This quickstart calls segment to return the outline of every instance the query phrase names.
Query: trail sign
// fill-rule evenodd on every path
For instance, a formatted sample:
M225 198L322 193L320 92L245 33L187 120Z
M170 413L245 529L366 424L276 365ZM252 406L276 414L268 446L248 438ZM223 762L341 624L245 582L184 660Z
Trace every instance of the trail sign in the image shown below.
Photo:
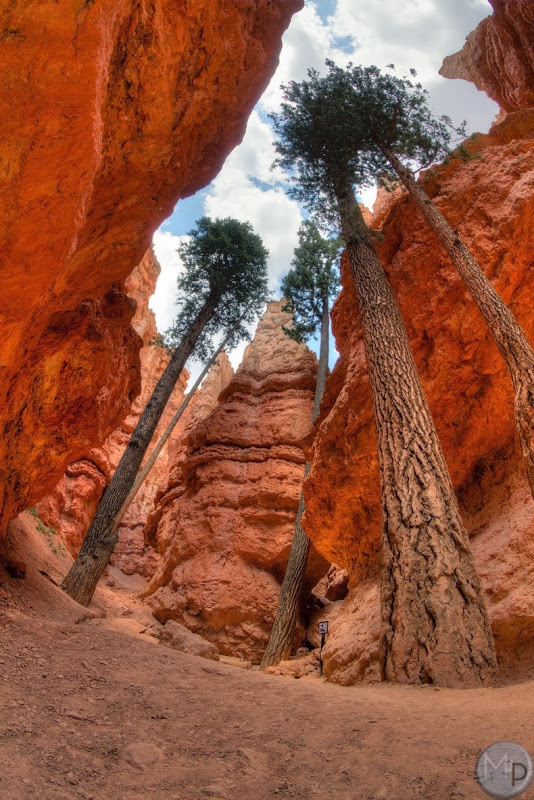
M325 642L326 637L328 630L329 625L328 621L320 621L318 625L319 632L321 636L320 648L319 659L319 673L321 677L323 674L323 667L322 652Z

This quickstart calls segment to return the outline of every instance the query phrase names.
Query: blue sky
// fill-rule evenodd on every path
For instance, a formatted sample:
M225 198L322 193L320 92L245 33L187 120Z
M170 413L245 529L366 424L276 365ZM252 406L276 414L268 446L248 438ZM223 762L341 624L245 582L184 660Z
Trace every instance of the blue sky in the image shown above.
M233 216L250 222L263 239L270 252L269 271L272 289L277 292L280 278L289 268L298 228L304 214L303 210L284 193L283 175L269 171L274 155L268 112L277 110L280 100L280 83L304 78L309 67L324 70L324 60L328 57L340 64L351 62L384 67L390 62L402 69L417 68L419 79L429 91L435 112L448 115L457 123L467 119L469 132L487 131L499 108L469 82L442 79L438 74L443 58L460 49L466 37L492 10L487 0L385 0L373 2L358 0L319 0L307 3L303 11L295 15L285 36L279 68L250 118L243 143L229 155L221 172L209 186L193 197L179 202L172 215L154 236L155 251L163 270L151 305L155 312L158 329L163 332L172 323L176 281L181 267L175 248L203 213L213 217ZM371 207L375 194L369 189L363 199ZM234 367L239 362L243 347L231 356Z

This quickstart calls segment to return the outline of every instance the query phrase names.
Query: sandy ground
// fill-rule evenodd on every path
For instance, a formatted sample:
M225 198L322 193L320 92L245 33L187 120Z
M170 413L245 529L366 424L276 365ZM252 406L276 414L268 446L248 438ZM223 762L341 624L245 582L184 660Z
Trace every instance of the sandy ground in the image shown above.
M129 800L150 797L160 800L204 800L211 797L233 800L271 800L276 797L309 800L410 800L414 798L469 800L486 797L472 777L477 757L485 746L499 740L515 740L533 752L534 683L467 691L384 686L342 688L314 679L294 679L268 676L178 653L139 633L149 612L125 590L99 589L94 619L65 596L33 562L25 579L11 579L0 569L0 800ZM48 574L61 567L47 559ZM523 797L534 798L534 786Z

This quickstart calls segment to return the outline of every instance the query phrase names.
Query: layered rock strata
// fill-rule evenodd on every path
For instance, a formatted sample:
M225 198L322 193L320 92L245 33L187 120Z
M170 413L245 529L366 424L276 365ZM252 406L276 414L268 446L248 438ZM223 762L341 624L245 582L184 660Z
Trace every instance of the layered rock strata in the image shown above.
M244 133L248 115L276 68L283 32L303 0L224 2L209 0L96 0L86 3L43 0L37 4L9 3L1 11L0 89L4 106L0 161L3 191L0 197L0 250L2 257L0 388L0 532L12 517L50 492L70 462L79 460L91 447L100 446L125 415L139 390L139 338L129 325L135 309L121 285L141 260L155 229L171 212L177 200L207 185Z
M208 374L175 428L145 481L124 517L118 530L118 540L111 562L127 574L138 573L147 578L151 578L160 560L160 555L154 547L150 536L148 522L154 511L157 500L168 484L171 472L174 474L185 457L186 445L182 442L188 431L208 415L217 404L219 395L229 382L234 373L226 353L222 352ZM149 453L168 424L180 402L181 387L177 387L166 410L149 449Z
M141 370L141 391L130 407L128 415L106 440L101 447L89 449L81 458L69 464L65 473L51 493L37 503L37 510L43 522L57 531L73 556L77 554L103 492L110 480L140 415L151 393L168 362L169 356L159 342L153 313L148 309L148 302L154 290L161 269L151 248L125 284L126 290L137 306L131 325L141 338L143 345L140 352ZM169 442L160 456L141 493L144 502L134 504L124 521L124 525L142 519L143 508L149 508L159 482L165 480ZM153 443L159 438L184 396L184 392L189 374L184 370L155 433ZM140 552L148 563L135 562L140 574L145 574L155 554ZM172 435L180 437L179 430ZM119 539L124 538L119 530Z
M216 644L221 653L258 661L268 639L291 542L303 475L305 459L301 444L310 427L317 368L317 357L304 345L294 342L281 329L291 320L278 303L270 303L236 373L224 391L215 410L189 433L187 454L159 501L155 514L154 535L162 560L149 586L149 602L156 617L162 621L174 619ZM330 567L312 548L309 573L309 589Z
M463 79L474 83L477 89L484 91L507 113L534 106L534 4L528 0L489 0L495 12L482 21L468 37L462 50L445 58L440 73L443 77Z

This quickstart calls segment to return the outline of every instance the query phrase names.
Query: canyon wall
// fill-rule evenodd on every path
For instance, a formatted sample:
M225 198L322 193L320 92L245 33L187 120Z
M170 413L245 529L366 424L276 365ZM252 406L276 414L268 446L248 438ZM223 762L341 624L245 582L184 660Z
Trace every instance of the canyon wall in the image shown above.
M435 420L484 585L500 663L513 666L517 675L534 656L534 599L531 592L534 507L516 449L511 380L490 334L450 261L408 197L401 195L378 203L373 225L381 229L380 255L400 305L419 373ZM342 262L343 290L331 313L340 358L329 380L312 448L312 470L305 484L306 507L305 530L323 556L350 570L350 593L343 605L335 603L324 612L335 620L325 653L327 675L342 683L380 677L378 664L380 545L380 506L378 469L372 403L358 315L347 261ZM427 173L422 180L428 193L462 237L524 329L530 342L534 344L534 265L532 261L534 209L534 108L509 113L503 122L467 145L476 158L466 163L456 159Z
M305 345L296 343L283 332L282 325L289 325L290 315L281 311L281 302L272 302L259 324L253 342L247 347L240 367L220 397L219 403L212 413L189 433L187 457L180 459L148 525L162 560L149 586L148 600L156 617L162 621L174 619L218 645L220 652L258 661L269 637L291 542L304 469L303 437L310 431L318 359ZM310 589L330 567L312 548L308 580Z
M0 158L3 191L0 197L0 247L2 270L0 381L0 533L11 518L51 491L67 467L106 439L122 420L140 389L139 338L130 325L135 308L122 286L148 248L152 234L180 197L187 197L210 182L245 131L247 117L277 66L282 34L303 0L275 0L228 2L217 0L95 0L88 2L42 0L37 4L10 3L0 11L2 46L0 54L0 88L4 106Z
M468 37L462 50L445 58L440 73L443 77L462 79L472 82L480 90L485 91L506 113L534 106L534 4L529 0L489 0L494 10L493 14L482 21Z
M96 510L99 501L114 472L141 413L170 358L159 341L153 312L147 307L161 269L150 248L139 265L125 283L125 290L136 303L136 310L131 324L143 342L139 355L141 366L141 390L129 409L129 413L100 447L92 448L80 458L69 464L65 473L51 492L36 505L36 510L45 524L56 530L73 556L77 554ZM167 455L174 439L182 435L178 427L164 449L139 494L142 504L137 497L128 512L119 531L118 551L125 547L128 551L132 551L134 534L146 516L144 509L149 508L159 483L166 479ZM163 432L182 400L189 375L185 369L176 386L154 435L150 450ZM136 548L135 567L144 575L154 561L155 553ZM131 534L121 529L127 527Z

